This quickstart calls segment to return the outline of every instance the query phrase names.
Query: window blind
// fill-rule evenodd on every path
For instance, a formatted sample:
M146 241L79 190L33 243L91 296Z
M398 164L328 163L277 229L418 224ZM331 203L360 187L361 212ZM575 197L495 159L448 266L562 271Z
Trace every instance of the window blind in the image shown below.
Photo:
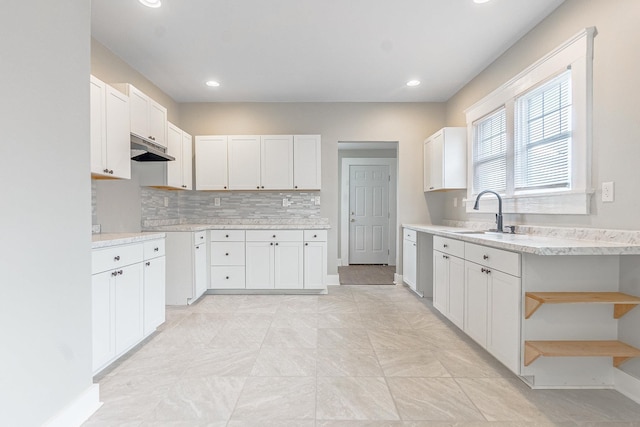
M506 189L507 146L506 129L506 110L502 108L477 121L474 125L474 133L475 132L473 152L473 188L475 193L488 189L498 192L504 192Z
M515 132L515 178L515 191L570 187L570 153L572 129L571 122L571 76L570 71L566 71L539 87L528 92L516 99L515 108L516 121Z

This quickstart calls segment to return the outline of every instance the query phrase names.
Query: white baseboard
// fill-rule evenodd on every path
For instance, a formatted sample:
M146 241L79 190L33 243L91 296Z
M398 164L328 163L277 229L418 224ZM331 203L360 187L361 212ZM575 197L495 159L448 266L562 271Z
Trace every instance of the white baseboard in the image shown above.
M340 285L339 279L339 275L337 274L333 275L327 275L326 280L327 278L327 285Z
M394 274L394 283L397 284L402 284L403 282L403 275L395 273Z
M93 384L60 412L48 420L43 427L78 427L82 424L102 406L102 402L99 401L99 384Z
M623 371L619 369L614 369L614 379L615 389L622 394L640 404L640 379L630 375Z

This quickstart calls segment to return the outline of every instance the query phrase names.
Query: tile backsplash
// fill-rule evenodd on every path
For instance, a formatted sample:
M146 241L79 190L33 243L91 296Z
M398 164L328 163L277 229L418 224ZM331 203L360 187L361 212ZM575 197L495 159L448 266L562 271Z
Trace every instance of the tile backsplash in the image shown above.
M192 223L205 223L211 219L305 219L320 218L320 206L315 204L315 198L320 196L320 192L316 191L305 192L269 191L208 192L200 191L172 191L142 187L141 194L142 227L160 222L167 224L187 220ZM283 207L283 198L288 200L289 206ZM215 198L220 198L220 206L215 205Z

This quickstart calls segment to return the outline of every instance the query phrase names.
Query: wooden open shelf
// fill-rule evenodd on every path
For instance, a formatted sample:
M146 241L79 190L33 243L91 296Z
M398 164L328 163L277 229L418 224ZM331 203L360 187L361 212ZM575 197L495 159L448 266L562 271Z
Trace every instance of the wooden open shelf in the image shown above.
M525 295L525 319L530 318L533 313L543 304L583 303L592 304L614 304L614 318L618 319L638 305L640 302L640 298L626 294L617 292L527 292Z
M613 366L618 367L630 358L640 357L640 350L622 342L613 340L615 341L525 341L524 361L524 365L528 366L540 356L551 357L613 357Z

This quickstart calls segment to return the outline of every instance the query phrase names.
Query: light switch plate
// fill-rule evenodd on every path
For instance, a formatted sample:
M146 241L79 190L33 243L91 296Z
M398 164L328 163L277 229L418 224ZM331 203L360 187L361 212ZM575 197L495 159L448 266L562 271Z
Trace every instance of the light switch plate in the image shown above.
M101 225L99 224L93 224L92 227L92 234L97 234L101 233Z
M602 201L605 202L613 202L614 200L614 182L605 182L603 183L602 184Z
M219 197L215 197L214 200L214 206L220 206L220 199Z

